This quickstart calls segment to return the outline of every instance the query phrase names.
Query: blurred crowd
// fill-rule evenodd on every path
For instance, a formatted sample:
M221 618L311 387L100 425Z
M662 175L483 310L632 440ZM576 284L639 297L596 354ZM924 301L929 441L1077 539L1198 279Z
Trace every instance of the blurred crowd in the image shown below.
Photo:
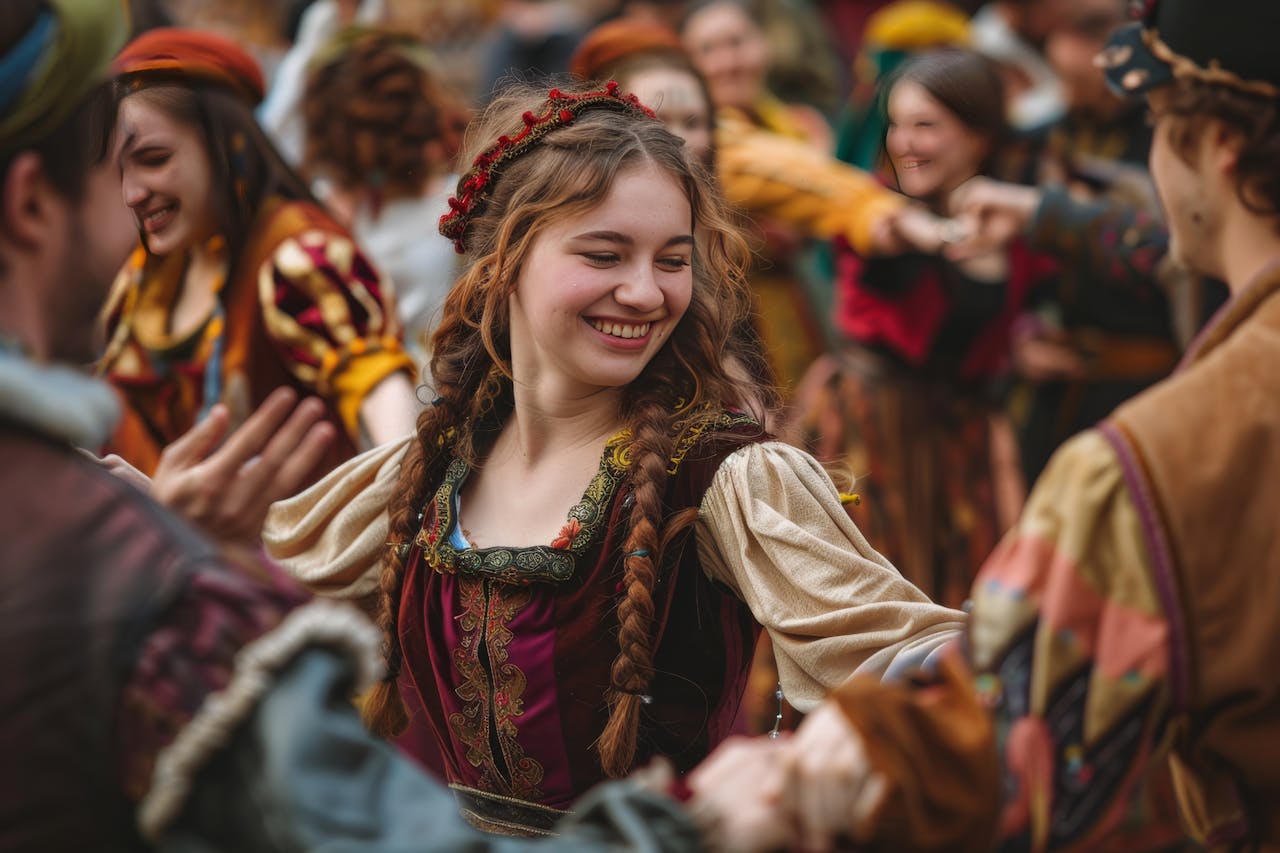
M1150 171L1153 111L1108 85L1107 43L1131 16L1126 0L131 0L126 48L82 62L110 73L111 114L106 131L86 112L84 135L103 131L130 216L85 214L96 238L133 247L121 268L103 252L65 253L111 286L90 324L99 336L60 358L92 366L120 408L118 423L72 442L237 553L235 572L269 582L224 593L235 618L183 612L171 641L148 639L124 700L128 713L179 731L197 706L163 662L192 625L233 623L250 645L302 600L264 555L315 591L353 600L380 625L382 647L365 649L388 667L362 708L370 727L453 787L463 814L481 830L595 831L557 822L585 790L659 752L689 771L729 734L786 736L810 715L806 747L820 754L834 701L866 737L893 741L915 708L839 688L854 672L892 679L928 663L948 730L988 733L981 687L954 706L935 652L961 634L975 596L1004 617L1040 592L1038 570L1063 583L1045 605L1104 610L1122 625L1097 641L1111 652L1147 624L1111 599L1169 609L1135 574L1160 554L1132 558L1104 524L1054 541L1060 497L1064 530L1122 507L1119 541L1150 521L1121 498L1120 445L1092 429L1174 372L1229 296L1222 265L1184 265ZM663 235L660 276L690 276L682 332L658 343L657 320L582 315L619 352L651 347L631 374L585 352L529 295L529 279L565 302L645 240L643 212L690 211L694 234ZM1099 823L1131 831L1116 849L1162 849L1182 844L1169 772L1155 769L1134 806ZM1163 686L1140 699L1109 682L1098 700L1140 729L1111 768L1132 786L1163 721ZM284 710L203 785L258 785L282 735ZM579 380L617 405L569 418L529 402L545 374ZM539 255L546 233L593 217L625 224L579 234L587 273ZM320 665L279 700L283 710L316 708L307 686L355 683L352 672ZM444 795L394 766L373 782L407 803ZM486 533L530 541L563 506L573 507L552 544L509 548ZM542 734L539 700L576 725L562 750ZM1086 595L1070 583L1114 559L1118 588ZM1025 650L1024 670L1061 646L1023 633L1000 646ZM182 819L214 839L223 817L206 804ZM632 807L678 835L682 823L642 797ZM1039 729L1007 749L1033 753L1016 771L1035 777ZM12 53L43 49L44 10ZM914 803L884 828L948 811ZM156 834L179 816L152 792ZM1030 691L1069 676L1046 663ZM655 117L678 139L625 124ZM1043 749L1084 740L1059 727ZM973 649L1018 620L995 621ZM316 731L347 725L317 711ZM556 450L539 468L529 447ZM1134 435L1159 425L1134 415ZM792 570L790 546L812 561Z

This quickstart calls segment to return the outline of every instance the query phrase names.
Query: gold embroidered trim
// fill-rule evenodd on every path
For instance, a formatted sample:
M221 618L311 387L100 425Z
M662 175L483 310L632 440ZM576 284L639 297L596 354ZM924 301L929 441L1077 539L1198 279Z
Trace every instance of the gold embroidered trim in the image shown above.
M528 679L520 668L508 662L508 647L514 636L507 623L533 598L529 586L489 585L487 580L467 578L461 581L458 590L462 612L458 617L462 635L459 646L453 650L453 661L463 679L454 692L466 703L462 710L449 716L449 724L458 740L467 747L466 756L469 763L482 771L482 785L489 790L526 800L539 800L544 770L540 763L526 755L519 741L515 719L523 714L523 697ZM492 752L490 732L495 734L507 772L502 773ZM481 658L481 644L490 664L487 668Z
M503 546L458 550L449 542L456 523L455 513L456 495L471 471L465 462L455 457L447 467L443 481L424 517L424 523L414 540L431 569L443 573L493 577L508 583L563 582L573 576L577 558L593 545L603 526L616 491L631 466L631 431L623 429L606 442L599 469L580 501L569 511L567 522L553 545L512 548ZM758 422L746 413L721 411L717 416L700 419L684 430L677 440L670 459L669 474L674 475L688 455L708 433Z

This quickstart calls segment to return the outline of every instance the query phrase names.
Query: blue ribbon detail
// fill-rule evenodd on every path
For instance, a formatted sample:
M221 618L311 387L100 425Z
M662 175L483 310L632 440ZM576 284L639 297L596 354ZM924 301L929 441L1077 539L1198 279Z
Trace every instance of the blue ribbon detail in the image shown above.
M38 67L48 45L53 42L57 31L57 18L52 11L46 10L37 19L25 36L0 60L0 117L20 98L30 78Z

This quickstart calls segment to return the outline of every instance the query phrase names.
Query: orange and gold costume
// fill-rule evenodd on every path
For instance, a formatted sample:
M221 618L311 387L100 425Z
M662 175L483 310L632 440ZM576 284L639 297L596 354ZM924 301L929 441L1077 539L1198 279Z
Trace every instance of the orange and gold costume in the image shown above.
M401 370L414 381L413 362L402 347L390 286L360 252L347 232L312 202L272 199L267 203L234 271L224 277L213 312L195 330L175 336L171 332L171 314L179 293L187 260L185 253L151 259L140 246L119 274L105 312L109 344L99 369L119 391L127 414L108 448L148 474L154 470L161 449L192 427L215 402L230 408L233 426L243 421L277 386L288 385L303 395L318 395L329 406L326 416L338 429L338 437L324 460L323 471L354 455L360 437L359 408L367 394L382 380Z

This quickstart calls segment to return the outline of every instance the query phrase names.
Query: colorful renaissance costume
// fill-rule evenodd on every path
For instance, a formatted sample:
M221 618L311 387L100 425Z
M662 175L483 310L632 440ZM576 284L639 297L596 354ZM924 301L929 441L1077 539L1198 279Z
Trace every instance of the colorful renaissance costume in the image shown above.
M364 729L347 695L380 675L380 634L349 605L313 600L260 555L214 546L143 494L72 448L101 443L119 410L109 387L65 369L36 366L11 350L0 349L0 462L5 472L0 534L4 596L0 598L0 666L7 675L0 689L0 849L191 850L308 849L337 844L365 850L531 850L512 840L484 839L458 816L454 798ZM594 792L558 830L557 850L701 849L697 831L670 801L625 783Z
M729 733L744 688L759 623L772 637L783 687L792 702L806 711L853 671L891 674L927 661L961 626L962 614L932 604L869 546L844 512L836 488L811 456L769 438L748 416L726 412L719 420L677 439L664 499L665 511L697 510L697 522L667 546L655 591L655 675L644 699L636 762L661 754L687 772ZM471 548L458 518L459 494L466 489L469 467L455 458L426 507L406 564L398 626L405 665L401 682L420 701L464 810L477 825L508 832L542 832L580 793L604 777L593 746L608 718L606 695L617 647L617 609L630 498L627 434L609 440L596 475L555 540L546 546ZM386 511L405 444L374 450L334 472L311 489L274 507L264 536L270 551L294 574L323 592L360 598L376 590L387 533Z
M844 244L838 253L837 325L846 340L842 348L816 362L797 395L791 437L819 458L850 467L863 503L851 511L866 535L907 577L935 600L954 607L963 603L978 567L995 546L1002 531L996 497L998 475L992 433L999 434L999 381L1007 373L1010 329L1032 289L1053 274L1053 264L1016 243L1008 251L1008 278L999 282L973 281L957 266L935 256L917 254L862 260Z
M118 278L106 310L109 344L99 370L118 388L126 404L126 415L108 449L150 474L163 448L191 428L218 401L229 406L234 426L249 416L275 388L286 385L324 400L338 435L322 463L324 472L354 455L360 443L359 409L365 397L380 382L398 371L415 380L413 362L403 348L390 287L359 250L348 233L312 202L274 198L266 203L235 268L227 273L218 289L215 307L198 327L173 335L170 323L187 263L186 253L150 258L142 247L133 253Z
M1125 817L1129 794L1143 781L1149 762L1168 756L1185 824L1210 849L1271 849L1280 844L1280 755L1276 736L1280 691L1271 660L1280 644L1274 593L1280 581L1280 539L1275 525L1280 465L1280 265L1273 265L1227 305L1196 341L1173 377L1121 407L1109 421L1067 443L1046 469L1019 523L975 583L968 661L977 679L957 665L946 680L915 690L888 690L855 679L836 693L853 724L864 735L874 767L889 776L893 792L865 834L895 846L916 846L915 827L952 849L977 849L996 828L999 786L970 784L999 753L1004 771L1004 808L998 834L1020 849L1093 845ZM994 710L994 733L983 707Z

